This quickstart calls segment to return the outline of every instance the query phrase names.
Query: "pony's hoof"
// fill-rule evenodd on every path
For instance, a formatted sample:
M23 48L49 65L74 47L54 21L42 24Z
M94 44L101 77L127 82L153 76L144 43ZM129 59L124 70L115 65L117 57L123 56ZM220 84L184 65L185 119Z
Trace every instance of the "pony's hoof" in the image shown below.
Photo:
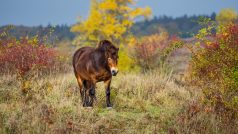
M111 108L110 107L112 108L113 105L111 104L106 104L107 108Z
M88 106L83 108L89 109L93 109L93 107L92 106Z
M107 109L112 109L113 107L112 106L108 106Z

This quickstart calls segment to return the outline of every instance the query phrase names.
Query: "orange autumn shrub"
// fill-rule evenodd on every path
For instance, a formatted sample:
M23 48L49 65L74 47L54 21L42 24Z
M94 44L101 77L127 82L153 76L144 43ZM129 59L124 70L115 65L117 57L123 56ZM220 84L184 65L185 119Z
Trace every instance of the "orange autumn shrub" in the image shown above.
M197 43L197 47L194 47L192 51L193 53L191 64L192 68L192 74L193 78L198 86L202 88L205 96L204 100L206 105L207 104L212 106L217 114L222 116L229 120L238 118L238 24L234 24L230 24L224 25L219 26L211 25L201 30L197 36L198 41ZM216 29L216 33L212 35L212 30Z
M138 65L144 70L153 69L159 67L159 65L164 63L169 55L173 52L178 48L182 46L182 44L183 44L181 40L175 36L173 36L169 37L167 33L162 33L160 34L151 35L149 36L143 37L141 41L137 42L137 43L135 46L135 51L134 56Z

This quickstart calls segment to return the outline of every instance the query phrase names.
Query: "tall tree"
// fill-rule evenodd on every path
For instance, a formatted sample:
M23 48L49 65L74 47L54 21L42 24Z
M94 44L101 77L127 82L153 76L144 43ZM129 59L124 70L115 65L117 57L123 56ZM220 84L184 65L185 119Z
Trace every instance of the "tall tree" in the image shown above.
M118 44L125 41L129 40L131 36L130 32L129 34L129 29L130 29L135 19L139 17L143 17L147 18L151 14L151 10L149 7L143 8L132 8L132 5L135 5L135 0L91 0L91 6L90 13L87 19L78 23L78 24L72 26L71 30L72 32L81 33L74 39L74 44L87 45L96 44L99 40L106 39L110 40Z

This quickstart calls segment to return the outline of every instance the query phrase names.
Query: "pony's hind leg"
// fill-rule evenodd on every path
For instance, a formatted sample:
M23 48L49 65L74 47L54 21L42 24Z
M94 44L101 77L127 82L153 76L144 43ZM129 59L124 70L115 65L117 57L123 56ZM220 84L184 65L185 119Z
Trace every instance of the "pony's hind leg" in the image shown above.
M85 92L86 96L85 94L85 103L84 103L86 107L92 107L94 102L95 96L95 84L91 81L86 81L85 83L84 81L85 88L86 86Z
M90 81L85 81L87 80L83 81L84 90L83 88L84 98L83 105L84 107L88 107L91 106L90 101L90 92L91 86Z
M83 92L84 96L83 101L83 107L88 107L88 102L89 104L88 100L89 101L88 93L88 89L86 88L84 88Z
M89 90L90 101L89 102L89 106L93 106L94 101L95 97L95 86L96 85L92 84L90 89Z
M84 94L83 89L84 91L83 87L84 89L82 79L78 76L76 76L79 88L81 96L82 103L84 99Z

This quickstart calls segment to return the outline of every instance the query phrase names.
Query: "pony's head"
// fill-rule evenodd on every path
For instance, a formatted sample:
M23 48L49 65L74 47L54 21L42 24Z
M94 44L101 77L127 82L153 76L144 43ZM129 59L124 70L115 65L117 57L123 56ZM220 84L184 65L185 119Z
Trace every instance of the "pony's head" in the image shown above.
M110 41L106 40L101 40L103 41L100 41L97 47L97 48L105 53L105 58L106 56L107 63L110 69L112 75L115 76L116 76L116 75L118 72L119 71L117 66L118 62L118 57L119 59L118 54L119 48L115 47Z

